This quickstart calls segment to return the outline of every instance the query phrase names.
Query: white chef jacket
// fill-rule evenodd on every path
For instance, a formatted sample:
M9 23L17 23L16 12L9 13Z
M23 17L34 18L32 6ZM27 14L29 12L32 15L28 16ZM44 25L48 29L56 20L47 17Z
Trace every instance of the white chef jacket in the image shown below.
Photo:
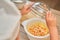
M20 27L19 24L20 26L20 21L19 21L21 17L20 11L19 11L13 2L6 0L0 0L0 40L15 40L16 37L18 33Z

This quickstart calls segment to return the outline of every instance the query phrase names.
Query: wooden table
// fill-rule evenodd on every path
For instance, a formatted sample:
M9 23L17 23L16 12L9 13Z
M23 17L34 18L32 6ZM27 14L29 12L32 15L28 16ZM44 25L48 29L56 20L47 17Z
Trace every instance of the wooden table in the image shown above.
M57 27L59 32L59 36L60 34L60 11L56 11L58 10L51 9L52 13L55 14L56 18L57 16ZM23 27L21 25L20 30L20 40L29 40L26 33L25 32ZM24 21L26 17L24 15L23 19ZM60 40L60 36L59 37ZM24 19L24 17L25 17L25 18Z

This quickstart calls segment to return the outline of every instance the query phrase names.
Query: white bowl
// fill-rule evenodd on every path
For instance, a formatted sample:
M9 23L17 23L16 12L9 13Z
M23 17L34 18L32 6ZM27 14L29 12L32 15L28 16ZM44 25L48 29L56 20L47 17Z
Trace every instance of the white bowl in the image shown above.
M40 21L46 23L45 20L43 20L39 18L32 18L27 20L23 22L22 23L23 27L24 25L24 29L28 36L30 40L40 40L41 39L42 40L49 39L49 34L48 34L44 36L35 36L31 34L28 32L26 27L28 26L26 25L32 21Z

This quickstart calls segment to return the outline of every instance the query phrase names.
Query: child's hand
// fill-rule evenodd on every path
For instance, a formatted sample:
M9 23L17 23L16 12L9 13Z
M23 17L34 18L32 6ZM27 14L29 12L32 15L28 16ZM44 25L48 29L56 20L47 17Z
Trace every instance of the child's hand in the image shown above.
M46 20L48 28L49 27L56 27L56 17L50 12L49 11L46 15Z
M50 12L49 11L46 15L46 21L48 28L49 26L50 36L50 40L58 40L59 36L58 35L58 31L56 25L56 17Z
M24 5L24 6L21 11L22 15L26 14L31 11L31 8L34 3L35 2L32 2L29 4Z

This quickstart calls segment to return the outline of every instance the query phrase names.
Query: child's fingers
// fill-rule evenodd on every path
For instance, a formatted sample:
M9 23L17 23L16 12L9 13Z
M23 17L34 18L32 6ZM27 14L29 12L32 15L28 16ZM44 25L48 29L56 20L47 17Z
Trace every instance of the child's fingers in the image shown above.
M52 18L52 13L49 11L48 11L45 18L46 20L46 21Z
M49 11L48 11L45 18L47 19L49 16Z
M52 15L51 11L49 11L48 16L48 17L52 17Z
M29 9L28 8L27 13L31 11L31 9Z
M48 11L47 13L47 17L52 17L53 16L51 12L52 11Z
M46 15L47 18L49 15L49 10Z

